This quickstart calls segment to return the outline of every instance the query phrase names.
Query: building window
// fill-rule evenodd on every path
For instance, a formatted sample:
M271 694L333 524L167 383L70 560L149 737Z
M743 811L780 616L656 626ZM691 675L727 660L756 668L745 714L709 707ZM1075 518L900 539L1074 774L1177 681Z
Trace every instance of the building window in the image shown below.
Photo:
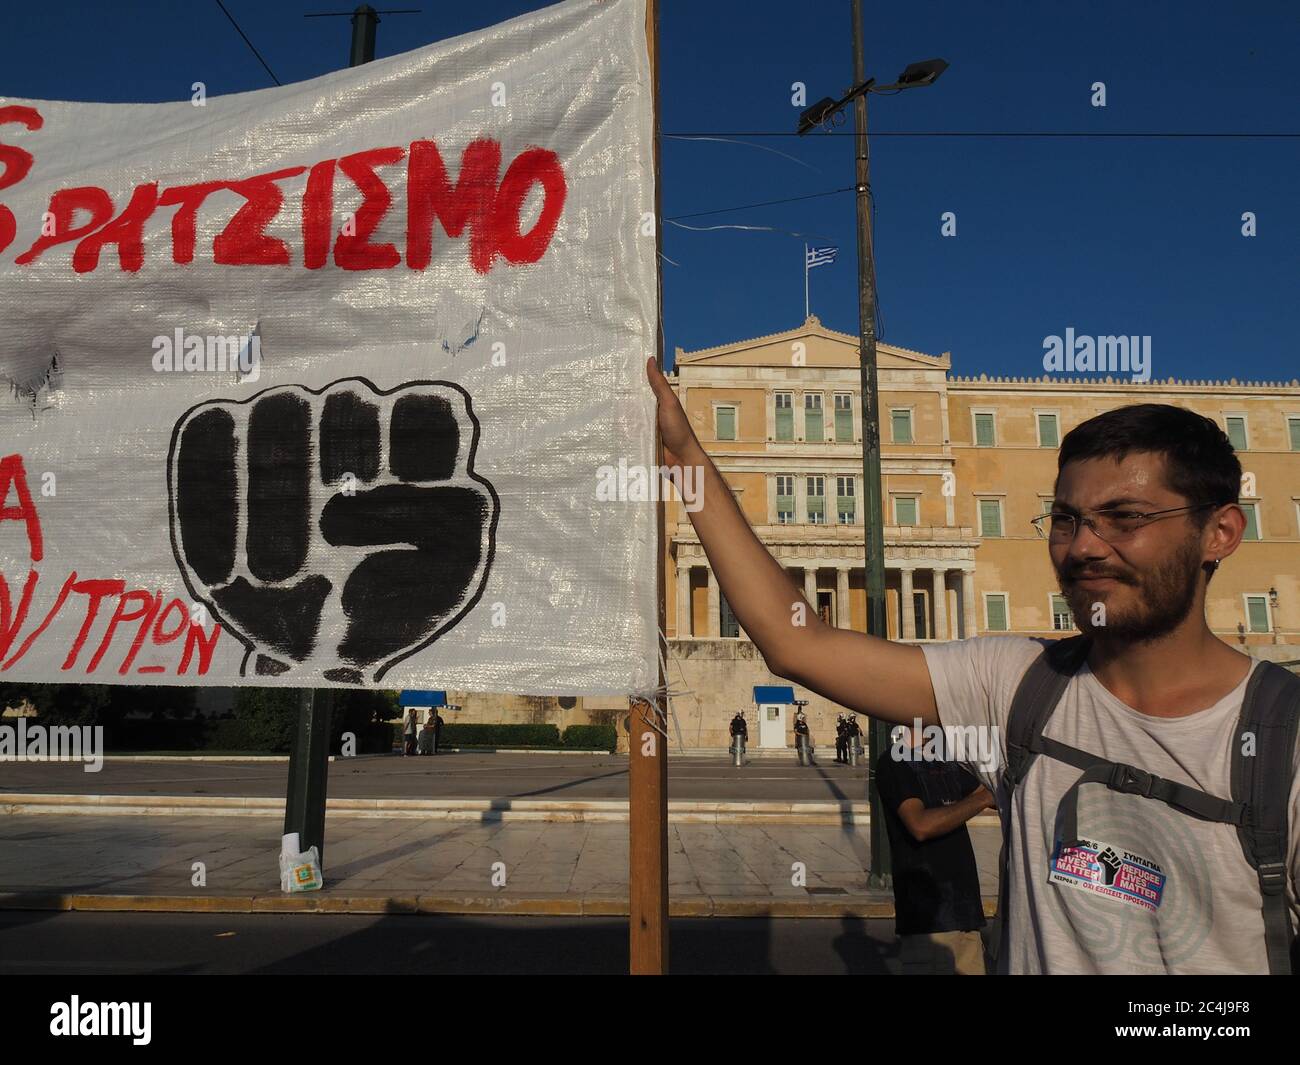
M812 524L826 524L824 489L824 476L808 476L807 481L807 499L808 521Z
M1271 631L1271 622L1267 595L1245 595L1247 623L1247 630L1252 633L1267 633Z
M852 443L854 436L853 421L852 398L850 394L834 394L835 437L837 442L844 443Z
M1040 506L1040 514L1047 514L1051 512L1054 502L1053 496L1044 494L1039 494Z
M985 537L999 537L1003 536L1002 512L1001 501L997 499L982 499L978 501L980 524L980 536Z
M899 526L916 526L918 521L919 500L914 496L894 496L895 525Z
M892 442L899 444L913 444L912 417L912 411L908 409L891 409Z
M805 393L805 442L824 442L823 407L823 397L821 393Z
M1288 429L1290 449L1293 451L1300 451L1300 416L1288 417Z
M716 433L716 439L720 441L734 441L736 437L736 408L732 406L720 406L715 407Z
M781 524L788 524L794 522L794 475L776 475L776 502L777 522Z
M788 392L776 392L775 397L775 440L780 441L794 441L793 393Z
M1038 413L1037 418L1038 437L1040 447L1046 447L1055 448L1059 447L1059 426L1058 415L1054 413Z
M855 479L851 476L840 476L836 478L837 490L837 505L838 523L842 525L850 525L854 523L856 518L856 509L854 489Z
M926 593L918 590L913 592L913 615L915 638L923 640L931 638L929 630L928 599Z
M985 593L984 597L985 605L985 631L993 632L1008 631L1008 618L1007 595L1003 593Z
M1243 540L1252 540L1256 541L1261 539L1258 512L1258 503L1241 503L1240 505L1246 517L1246 528L1243 536Z
M995 417L993 412L974 412L974 438L976 446L985 447L996 447Z
M1053 593L1050 598L1051 602L1052 625L1053 631L1067 631L1074 628L1072 614L1063 595Z
M1231 415L1225 417L1226 433L1233 448L1237 451L1243 451L1248 450L1247 420L1245 415Z
M739 624L724 594L719 590L719 636L727 638L739 638Z

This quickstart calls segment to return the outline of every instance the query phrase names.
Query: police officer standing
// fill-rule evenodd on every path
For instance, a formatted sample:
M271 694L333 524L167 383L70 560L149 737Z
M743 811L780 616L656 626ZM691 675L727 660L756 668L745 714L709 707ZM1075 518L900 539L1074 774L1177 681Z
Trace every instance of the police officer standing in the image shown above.
M862 731L856 715L847 715L845 721L845 743L846 761L850 760L849 753L859 742Z
M835 761L842 764L847 763L847 747L848 731L844 714L839 714L836 720L836 756Z
M736 737L740 736L747 742L748 735L747 730L747 724L742 711L738 711L730 723L730 734L734 743Z
M804 757L811 754L811 739L809 727L804 711L800 708L796 712L794 726L796 752L800 752L800 764L805 764Z

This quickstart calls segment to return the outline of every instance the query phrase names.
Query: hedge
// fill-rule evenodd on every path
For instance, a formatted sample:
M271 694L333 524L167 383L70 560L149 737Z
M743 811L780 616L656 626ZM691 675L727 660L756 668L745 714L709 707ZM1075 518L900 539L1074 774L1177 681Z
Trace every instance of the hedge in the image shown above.
M553 724L454 724L448 723L441 729L440 746L543 746L558 747L560 743L559 728Z
M616 729L610 725L592 725L571 725L564 730L562 742L565 748L590 750L615 751L617 742Z

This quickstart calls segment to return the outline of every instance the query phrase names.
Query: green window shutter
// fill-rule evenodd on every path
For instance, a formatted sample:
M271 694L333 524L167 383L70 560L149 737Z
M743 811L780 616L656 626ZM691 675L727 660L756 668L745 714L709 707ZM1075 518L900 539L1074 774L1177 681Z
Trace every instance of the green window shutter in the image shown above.
M837 514L842 515L847 515L848 520L844 523L852 523L855 519L855 496L838 495L837 498Z
M1064 596L1054 593L1051 597L1052 629L1062 631L1073 628L1072 616Z
M1290 418L1288 424L1291 450L1296 451L1300 451L1300 418Z
M1247 449L1246 430L1245 419L1240 417L1227 417L1226 426L1227 435L1234 450L1243 451Z
M1259 530L1257 508L1256 504L1246 504L1242 506L1247 520L1247 524L1243 539L1248 540L1257 540L1261 539Z
M851 410L841 408L837 408L835 412L835 431L837 443L853 443L853 419Z
M735 440L735 408L719 407L716 412L717 426L717 440Z
M987 617L987 631L1008 631L1007 619L1006 600L1004 595L991 595L986 597Z
M823 417L822 408L805 408L805 441L810 442L823 442L824 438L823 429Z
M1047 414L1039 414L1038 419L1040 446L1045 447L1059 447L1058 421L1055 415Z
M794 441L794 424L793 409L789 407L778 407L775 412L775 428L777 441Z
M1251 596L1247 598L1249 631L1256 633L1263 633L1269 631L1266 602L1263 596Z
M824 516L825 510L825 496L813 496L809 495L807 499L808 512L811 520L814 515L820 516Z
M794 507L793 482L783 476L776 479L776 508L778 515L783 512L793 515ZM785 493L782 488L789 488Z
M980 512L981 537L1002 537L1002 529L1000 509L998 502L994 500L981 500L979 504Z
M975 418L976 442L977 446L988 447L995 446L994 423L994 416L990 413L976 413Z
M917 522L917 502L915 498L907 497L900 497L895 499L897 525L902 526L915 526Z
M892 439L893 443L908 444L913 443L911 415L910 411L899 410L891 412L892 430Z

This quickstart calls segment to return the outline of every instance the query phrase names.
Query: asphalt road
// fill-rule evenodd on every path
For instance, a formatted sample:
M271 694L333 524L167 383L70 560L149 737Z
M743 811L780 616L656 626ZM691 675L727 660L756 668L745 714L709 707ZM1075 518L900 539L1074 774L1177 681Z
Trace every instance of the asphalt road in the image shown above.
M0 975L383 974L401 975L566 974L626 974L628 964L627 919L461 916L239 915L0 912ZM670 921L670 963L673 974L883 974L890 971L895 951L891 919L714 919L692 918Z
M499 798L536 799L623 799L627 798L627 757L607 755L447 754L431 757L377 757L335 761L329 765L328 794L342 798ZM0 792L155 795L206 795L284 797L287 785L287 762L200 762L165 759L151 762L105 761L98 772L86 772L79 763L0 762ZM756 759L739 769L721 758L669 758L669 798L677 800L865 801L866 795L866 764L853 768L833 763L833 754L815 766L801 767L791 759Z

